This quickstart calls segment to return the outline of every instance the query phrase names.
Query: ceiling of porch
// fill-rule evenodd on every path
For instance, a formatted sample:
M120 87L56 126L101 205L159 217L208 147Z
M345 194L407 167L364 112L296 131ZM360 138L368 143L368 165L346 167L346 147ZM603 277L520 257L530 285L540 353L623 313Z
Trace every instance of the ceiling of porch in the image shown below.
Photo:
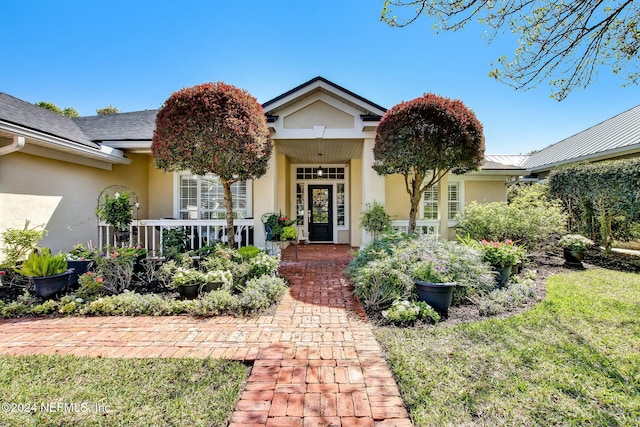
M279 140L275 141L277 152L288 156L293 163L322 163L326 164L335 163L347 163L351 159L357 159L362 158L363 146L363 140L355 139L318 139L312 140L307 139L303 140Z

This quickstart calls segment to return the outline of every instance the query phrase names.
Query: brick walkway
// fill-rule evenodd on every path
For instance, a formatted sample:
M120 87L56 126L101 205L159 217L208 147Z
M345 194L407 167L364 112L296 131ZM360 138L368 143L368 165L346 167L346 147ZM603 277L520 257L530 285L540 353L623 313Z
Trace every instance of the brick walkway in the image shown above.
M287 250L280 271L290 282L290 292L286 294L274 313L250 319L227 317L219 317L203 319L183 316L165 317L110 317L0 320L0 354L65 354L96 357L208 357L232 359L253 362L250 377L232 416L230 426L399 426L411 426L396 384L369 325L363 321L361 308L352 296L351 287L341 273L351 257L348 246L308 245L299 247L297 261L292 247Z

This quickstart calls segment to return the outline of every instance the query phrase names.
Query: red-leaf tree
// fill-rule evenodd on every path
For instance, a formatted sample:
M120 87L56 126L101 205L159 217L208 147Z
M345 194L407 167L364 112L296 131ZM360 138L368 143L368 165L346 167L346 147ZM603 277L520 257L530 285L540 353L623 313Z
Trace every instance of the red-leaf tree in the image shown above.
M449 172L460 174L475 170L481 165L484 157L484 139L482 126L473 112L461 102L432 94L425 95L410 101L401 103L388 110L378 125L374 149L374 162L373 167L379 175L400 174L404 176L406 190L410 197L409 233L415 233L418 206L422 195L431 185L435 184Z
M257 100L246 91L224 83L218 82L199 85L175 92L166 101L157 116L152 145L152 154L158 168L168 171L188 170L197 175L212 173L219 177L224 189L224 201L226 212L228 245L233 246L235 242L233 230L233 205L231 189L232 184L239 181L258 178L266 173L273 146L271 142L264 112Z

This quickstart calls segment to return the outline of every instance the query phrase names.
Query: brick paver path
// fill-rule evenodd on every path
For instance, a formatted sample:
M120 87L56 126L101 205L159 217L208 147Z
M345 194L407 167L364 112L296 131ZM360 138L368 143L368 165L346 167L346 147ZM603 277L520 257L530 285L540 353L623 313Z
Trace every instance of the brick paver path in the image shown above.
M0 354L61 354L110 357L208 357L234 359L254 362L250 376L232 417L230 426L345 426L412 426L395 382L369 325L363 320L360 306L352 297L352 288L342 274L350 258L349 246L306 245L299 247L297 261L291 247L287 252L279 272L290 280L290 290L272 314L251 318L216 317L203 319L183 316L165 317L110 317L0 320Z

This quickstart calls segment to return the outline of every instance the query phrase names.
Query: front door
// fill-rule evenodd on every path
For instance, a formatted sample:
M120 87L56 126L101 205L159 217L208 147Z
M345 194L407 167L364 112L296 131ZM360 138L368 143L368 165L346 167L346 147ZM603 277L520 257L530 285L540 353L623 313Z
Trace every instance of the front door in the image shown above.
M332 200L332 185L309 185L308 188L310 197L308 201L309 205L309 241L333 241L333 220L332 215L333 211Z

